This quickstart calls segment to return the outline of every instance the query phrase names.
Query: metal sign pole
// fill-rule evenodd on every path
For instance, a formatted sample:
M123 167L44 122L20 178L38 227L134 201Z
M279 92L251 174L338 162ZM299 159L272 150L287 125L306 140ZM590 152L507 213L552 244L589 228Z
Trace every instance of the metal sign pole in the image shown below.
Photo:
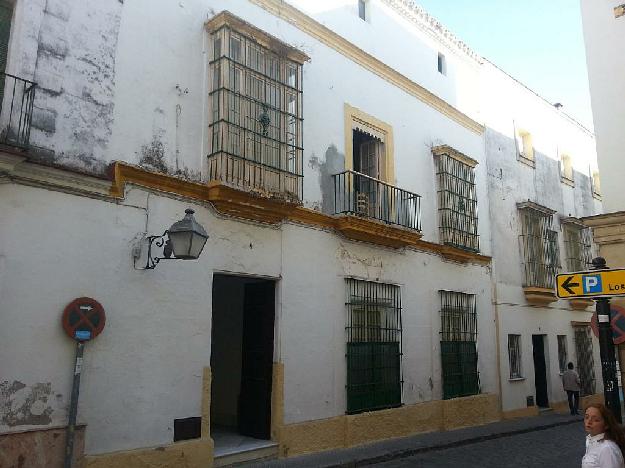
M64 468L71 468L72 464L75 429L79 394L80 380L82 368L83 355L85 344L81 341L77 341L76 354L74 369L72 389L68 423L66 433L66 440L65 453Z
M604 389L604 397L606 406L613 414L619 423L622 423L618 383L616 372L616 364L612 330L611 326L610 301L608 298L600 298L596 300L596 309L599 333L600 355L602 367L602 373ZM602 257L596 257L592 262L595 270L607 269L606 262Z

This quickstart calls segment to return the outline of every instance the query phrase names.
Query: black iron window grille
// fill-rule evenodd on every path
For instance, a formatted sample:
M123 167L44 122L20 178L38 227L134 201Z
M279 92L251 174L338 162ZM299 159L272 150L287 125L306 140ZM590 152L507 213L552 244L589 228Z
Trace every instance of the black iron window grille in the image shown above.
M521 243L524 272L524 287L535 287L551 289L554 287L554 280L560 265L560 257L557 232L551 229L552 225L553 211L545 209L540 209L534 204L521 204L519 208L521 231L520 239Z
M351 214L378 220L388 224L393 224L419 231L421 230L420 211L421 196L396 187L364 174L349 170L334 175L335 195L335 214Z
M558 358L559 368L560 374L564 373L567 368L568 359L567 346L567 335L557 335L558 354Z
M296 202L301 201L303 172L302 161L302 66L263 46L252 39L224 25L212 34L212 58L210 62L210 85L209 99L211 107L209 130L211 138L211 149L208 158L210 179L232 184L240 188L256 190Z
M521 335L515 334L508 334L508 353L509 361L510 379L517 379L523 377L522 372L521 349Z
M592 235L590 229L582 225L574 223L563 222L562 227L563 232L566 256L566 266L569 271L582 271L588 269L592 259Z
M574 328L574 337L577 361L577 369L581 385L581 396L591 395L595 393L595 381L594 362L591 329L589 326L578 326Z
M441 302L440 314L441 318L441 355L443 378L443 399L479 394L479 380L477 346L477 323L476 296L459 292L447 291L439 291Z
M402 336L400 287L399 286L351 279L346 279L347 309L346 337L347 341L347 414L400 406L402 382L401 371L401 341Z
M36 84L30 81L2 72L0 74L0 143L5 144L23 149L27 149L29 144L33 107L35 94Z
M478 218L477 211L477 200L474 167L446 154L439 154L437 160L439 227L441 243L475 252L479 252Z

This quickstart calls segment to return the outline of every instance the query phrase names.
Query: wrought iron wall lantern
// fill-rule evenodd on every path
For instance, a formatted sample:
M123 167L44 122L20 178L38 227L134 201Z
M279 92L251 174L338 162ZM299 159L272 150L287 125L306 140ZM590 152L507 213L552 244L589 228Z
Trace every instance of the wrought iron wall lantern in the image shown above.
M147 256L146 265L141 269L154 269L161 260L177 259L186 260L190 260L197 259L200 255L209 236L203 226L196 221L193 215L195 210L190 209L186 209L184 218L176 222L160 236L148 236L144 239L147 244ZM162 248L162 257L154 256L153 249L155 247ZM139 249L134 252L135 263L141 256L141 249Z

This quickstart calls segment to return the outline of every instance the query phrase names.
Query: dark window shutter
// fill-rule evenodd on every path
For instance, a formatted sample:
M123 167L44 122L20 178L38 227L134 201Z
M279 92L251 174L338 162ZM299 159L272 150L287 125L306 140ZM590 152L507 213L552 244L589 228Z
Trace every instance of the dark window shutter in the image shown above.
M5 72L8 54L9 41L12 16L12 8L8 5L0 2L0 72Z

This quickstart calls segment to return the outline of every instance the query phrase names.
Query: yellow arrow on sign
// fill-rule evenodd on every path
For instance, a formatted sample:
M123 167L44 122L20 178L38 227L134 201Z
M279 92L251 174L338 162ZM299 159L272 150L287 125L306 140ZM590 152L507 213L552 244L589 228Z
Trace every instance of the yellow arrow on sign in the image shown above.
M625 296L625 269L614 269L612 270L600 270L581 272L560 274L556 276L556 290L558 298L572 298L604 296Z

